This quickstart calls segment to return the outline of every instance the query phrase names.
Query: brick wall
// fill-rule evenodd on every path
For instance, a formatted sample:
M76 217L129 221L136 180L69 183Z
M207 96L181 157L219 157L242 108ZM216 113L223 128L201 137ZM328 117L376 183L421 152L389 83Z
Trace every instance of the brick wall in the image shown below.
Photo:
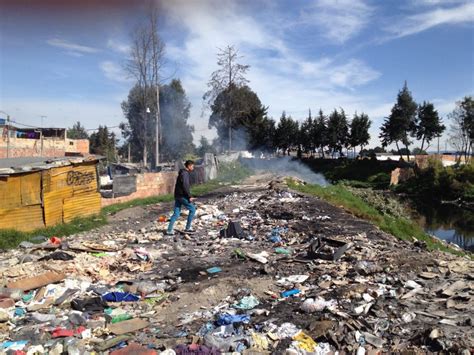
M177 172L161 172L159 173L145 173L136 175L136 192L129 195L115 198L102 198L102 207L113 204L126 202L134 199L169 194L174 193L174 187L177 175Z
M34 156L55 157L65 156L65 152L73 152L85 154L89 153L89 143L88 139L80 140L43 138L43 148L41 153L41 139L34 139L18 138L10 137L8 145L6 137L0 137L0 158L6 158L8 149L8 157L30 157Z

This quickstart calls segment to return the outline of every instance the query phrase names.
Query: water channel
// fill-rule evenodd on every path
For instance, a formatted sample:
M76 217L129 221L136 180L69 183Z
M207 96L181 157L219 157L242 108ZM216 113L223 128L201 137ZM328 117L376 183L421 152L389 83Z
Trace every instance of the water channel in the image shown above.
M454 205L423 205L417 207L417 215L415 215L415 219L424 229L428 233L446 241L454 243L464 249L474 252L474 211L465 208L461 208Z

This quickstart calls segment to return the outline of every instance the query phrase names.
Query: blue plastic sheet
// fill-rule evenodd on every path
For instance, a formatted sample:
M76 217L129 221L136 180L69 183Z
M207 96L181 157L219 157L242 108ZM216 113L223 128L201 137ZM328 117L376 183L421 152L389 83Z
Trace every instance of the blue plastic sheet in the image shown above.
M138 296L130 293L118 292L111 292L102 296L103 301L116 302L134 302L139 300L141 298Z
M225 325L227 325L235 323L246 323L250 322L250 316L248 315L233 315L228 313L224 313L224 314L219 315L218 320L217 318L216 324L220 326Z

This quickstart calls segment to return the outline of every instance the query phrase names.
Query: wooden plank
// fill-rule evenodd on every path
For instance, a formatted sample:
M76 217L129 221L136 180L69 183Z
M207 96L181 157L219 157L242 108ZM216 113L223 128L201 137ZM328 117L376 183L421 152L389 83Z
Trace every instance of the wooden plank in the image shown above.
M142 319L137 318L135 319L127 320L117 323L108 325L108 328L110 332L116 335L120 335L132 332L145 328L149 326L149 322Z
M23 206L36 205L41 203L41 172L34 172L36 173L25 174L20 177L21 187L21 202Z
M12 282L7 285L8 288L18 288L24 291L26 291L39 288L43 286L47 285L61 281L65 278L65 274L61 273L50 272L46 272L46 273L33 277L22 279Z

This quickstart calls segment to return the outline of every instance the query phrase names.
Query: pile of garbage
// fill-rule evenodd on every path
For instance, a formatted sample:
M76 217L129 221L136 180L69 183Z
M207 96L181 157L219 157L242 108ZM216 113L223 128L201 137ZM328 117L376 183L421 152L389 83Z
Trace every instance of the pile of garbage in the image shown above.
M138 354L214 354L229 353L254 354L285 353L289 354L376 353L383 351L442 351L468 354L473 347L474 263L470 258L429 251L420 243L401 241L321 200L285 190L280 183L271 182L272 189L262 185L228 188L219 195L199 201L195 226L197 233L191 237L178 233L174 238L165 236L166 217L156 213L156 207L151 206L148 213L134 219L129 217L95 231L61 239L37 237L33 242L23 242L18 249L4 252L0 257L0 354ZM177 223L177 231L185 228L182 220Z

